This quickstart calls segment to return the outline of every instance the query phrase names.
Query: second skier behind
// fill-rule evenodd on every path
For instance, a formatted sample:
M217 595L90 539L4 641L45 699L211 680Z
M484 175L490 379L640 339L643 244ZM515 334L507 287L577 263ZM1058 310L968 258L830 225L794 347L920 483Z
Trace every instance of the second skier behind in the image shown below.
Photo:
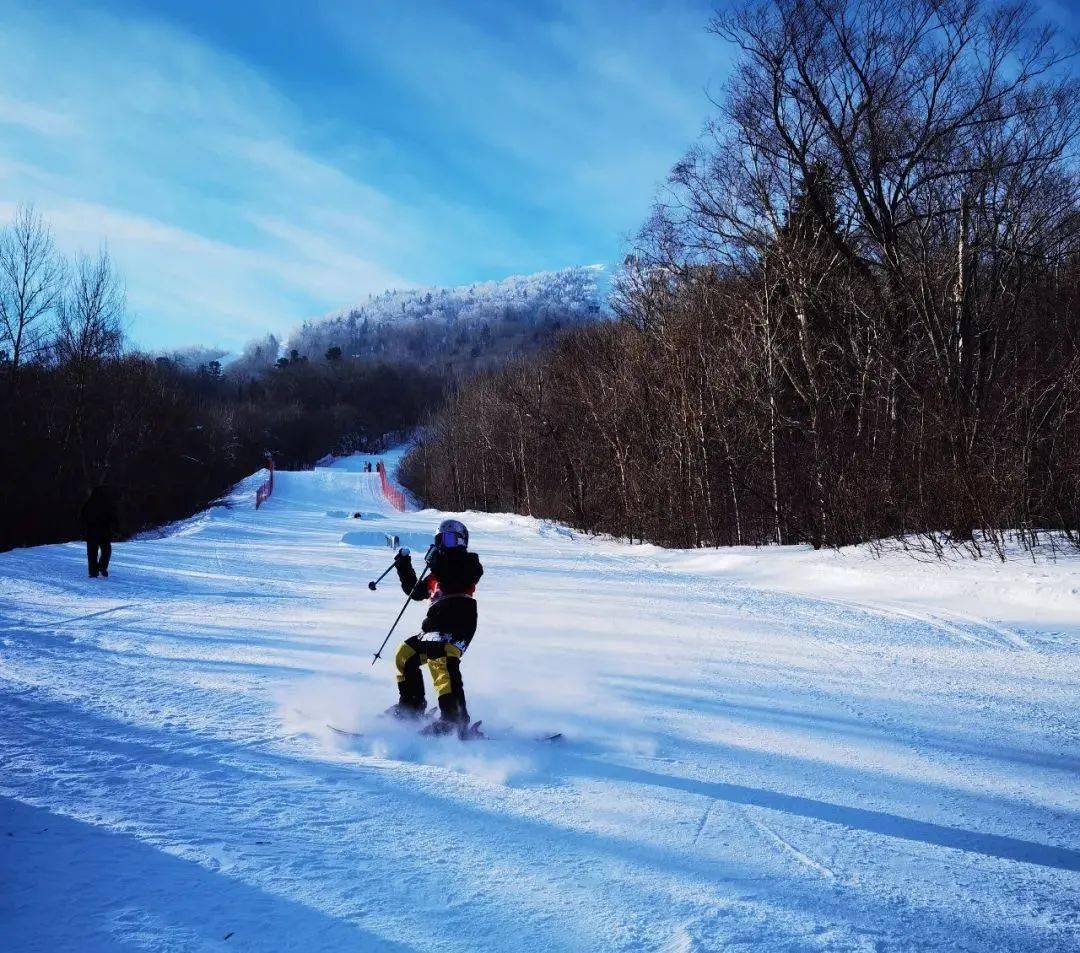
M85 530L89 577L96 579L99 575L108 579L113 540L118 528L118 511L116 497L112 487L104 483L94 487L81 509L80 514Z
M425 686L421 668L427 664L438 698L440 718L425 729L427 733L442 734L456 732L461 738L467 735L470 723L460 670L460 662L476 631L477 607L474 595L476 586L483 574L483 568L476 554L468 551L469 533L464 523L450 518L439 525L429 563L430 573L419 582L408 551L400 550L394 561L403 592L418 601L430 599L431 604L421 626L422 632L405 640L398 649L395 657L400 698L389 713L401 718L420 719L426 710Z

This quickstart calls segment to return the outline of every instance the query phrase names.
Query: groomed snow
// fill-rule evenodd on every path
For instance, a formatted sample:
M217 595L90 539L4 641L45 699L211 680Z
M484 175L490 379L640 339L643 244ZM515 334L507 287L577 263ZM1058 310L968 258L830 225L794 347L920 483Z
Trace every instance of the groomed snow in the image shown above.
M310 473L278 473L274 497L256 513L251 502L259 475L237 488L232 508L214 508L164 537L116 545L111 580L89 580L78 543L0 553L0 948L9 951L698 951L1076 950L1080 944L1079 736L1080 560L922 563L900 554L820 553L798 548L686 553L592 539L523 516L464 514L487 570L480 589L480 631L462 666L472 710L496 741L425 740L376 716L393 700L392 648L374 668L370 658L404 599L391 575L375 594L365 585L390 563L387 532L419 548L443 514L393 512L356 457ZM417 631L423 608L411 607L399 635ZM565 731L562 743L537 743L538 732ZM364 733L355 741L330 732L328 724Z

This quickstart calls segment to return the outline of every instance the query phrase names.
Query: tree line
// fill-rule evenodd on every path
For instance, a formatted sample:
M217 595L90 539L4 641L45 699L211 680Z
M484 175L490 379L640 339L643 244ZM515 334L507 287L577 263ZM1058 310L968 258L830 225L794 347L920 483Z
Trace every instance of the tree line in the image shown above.
M256 374L212 360L196 363L124 350L125 297L123 284L107 254L65 261L58 252L46 222L33 209L21 208L0 235L0 388L4 411L0 418L0 549L80 538L79 510L91 487L107 482L119 492L123 534L129 535L191 515L223 496L234 483L262 466L267 452L284 468L302 468L331 450L379 449L384 435L410 428L441 399L445 384L440 375L397 364L342 359L318 364L288 357Z
M619 280L616 322L566 332L545 355L472 380L432 421L405 466L409 486L426 500L448 509L512 510L566 521L587 530L681 546L809 542L816 547L890 538L1003 550L1007 530L1033 545L1043 530L1058 530L1080 544L1080 183L1076 161L1080 97L1073 56L1027 4L992 5L974 0L764 0L717 15L711 29L739 52L732 76L703 137L674 168Z

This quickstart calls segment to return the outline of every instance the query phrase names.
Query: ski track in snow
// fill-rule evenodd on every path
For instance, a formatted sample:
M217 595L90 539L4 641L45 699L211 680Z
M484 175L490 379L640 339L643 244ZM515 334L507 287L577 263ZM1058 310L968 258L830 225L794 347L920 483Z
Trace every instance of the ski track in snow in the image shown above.
M355 456L311 473L279 473L274 495L257 513L251 504L258 476L238 487L231 503L140 541L115 545L111 579L87 580L81 543L0 553L0 948L11 951L429 951L1065 951L1080 948L1079 562L922 564L902 555L815 553L798 547L686 553L595 539L519 515L464 514L487 571L480 587L480 631L462 667L472 711L499 740L471 743L423 738L376 715L393 700L392 650L418 627L423 607L411 607L378 666L370 658L404 599L391 574L374 594L365 587L392 559L385 532L419 549L443 514L393 512ZM562 730L564 741L538 745L535 735Z

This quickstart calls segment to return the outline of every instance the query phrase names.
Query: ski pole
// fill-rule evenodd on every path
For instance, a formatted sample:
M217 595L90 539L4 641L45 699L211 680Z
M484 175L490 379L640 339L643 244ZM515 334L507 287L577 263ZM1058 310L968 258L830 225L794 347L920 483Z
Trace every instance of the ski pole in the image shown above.
M381 658L381 653L404 614L412 598L412 591L416 591L427 576L431 568L430 563L431 556L434 545L428 547L428 549L425 555L425 564L424 569L409 594L402 608L375 655L374 654L372 665Z
M397 559L396 558L385 571L379 576L377 580L369 581L368 588L372 591L376 591L378 583L379 583L395 568ZM402 548L399 552L399 554L407 555L411 554L408 548Z
M372 666L381 656L381 652L385 647L394 630L400 621L409 605L412 600L411 592L402 608L375 655L373 659ZM418 579L415 588L419 587L426 577L430 568L426 565L424 571Z

